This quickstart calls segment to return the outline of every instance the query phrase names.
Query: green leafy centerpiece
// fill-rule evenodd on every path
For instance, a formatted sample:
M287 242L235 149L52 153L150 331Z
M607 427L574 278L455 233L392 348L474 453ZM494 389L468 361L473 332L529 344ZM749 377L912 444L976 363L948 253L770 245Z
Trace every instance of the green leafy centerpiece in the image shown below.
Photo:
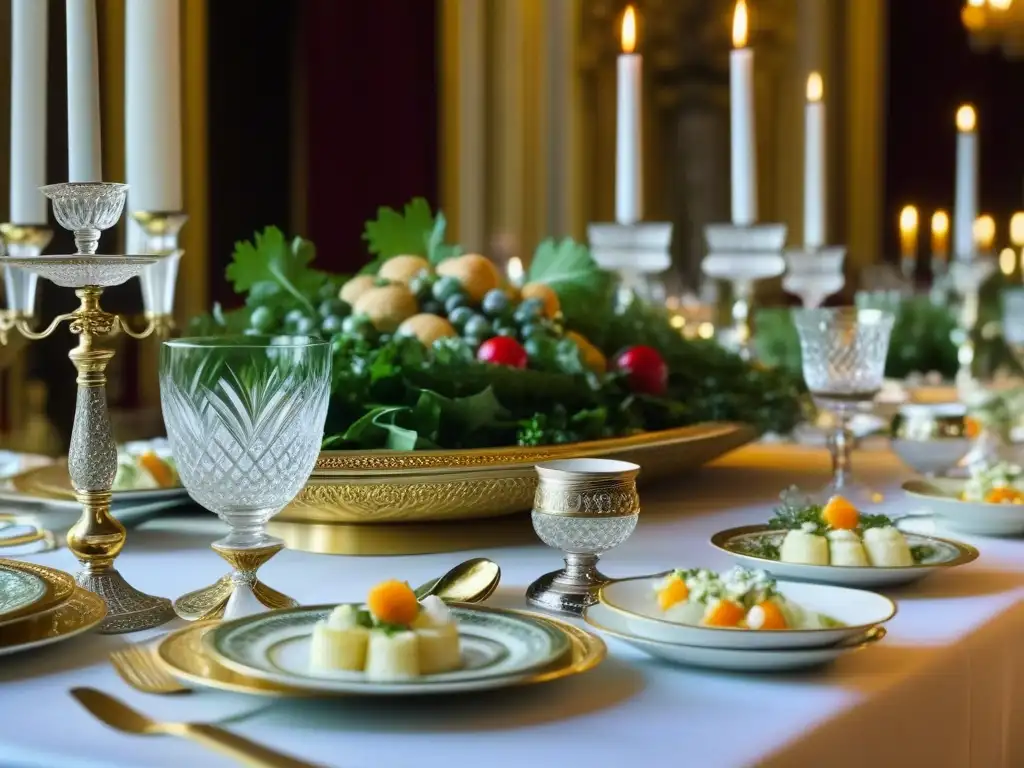
M252 333L319 334L331 340L334 355L332 394L324 450L388 449L402 451L567 444L715 421L743 422L761 431L789 432L801 417L799 378L790 372L755 367L710 342L683 339L664 309L634 298L622 301L614 274L599 269L586 246L570 239L546 240L535 251L522 287L511 285L492 261L446 242L445 217L418 198L399 211L383 207L364 230L370 261L356 276L344 277L315 269L313 244L300 238L289 240L273 226L238 244L226 275L245 305L227 312L219 306L191 323L191 334Z

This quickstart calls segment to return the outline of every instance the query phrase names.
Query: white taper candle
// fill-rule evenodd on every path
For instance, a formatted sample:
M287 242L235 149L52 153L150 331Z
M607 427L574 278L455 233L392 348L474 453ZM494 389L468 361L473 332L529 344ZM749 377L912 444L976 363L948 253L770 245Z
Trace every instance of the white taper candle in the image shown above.
M68 127L69 181L97 181L102 180L98 48L95 0L66 0L67 16L66 34L67 52Z
M975 109L969 105L964 105L959 108L956 117L957 128L955 200L954 213L954 255L957 259L966 260L970 259L976 250L974 238L974 225L978 209L978 154Z
M823 82L819 73L813 71L807 81L807 101L805 113L804 224L804 246L809 249L820 249L826 243L826 165L825 142L825 106L823 100Z
M748 25L746 0L738 0L735 10L733 26L733 39L734 49L730 54L731 166L732 220L735 225L749 225L757 221L757 191L754 96L753 51L747 47Z
M47 55L48 3L35 0L12 0L12 32L11 55L12 61L11 104L10 181L10 222L18 224L45 224L47 220L47 200L37 189L46 182Z
M182 190L180 52L180 0L128 0L126 11L126 81L125 90L126 124L126 168L129 191L129 209L133 211L179 211L183 209Z
M642 57L635 52L636 38L636 21L633 6L628 6L624 14L622 28L622 54L617 57L617 116L615 210L616 222L620 224L633 224L642 218L643 197L642 190L642 121Z

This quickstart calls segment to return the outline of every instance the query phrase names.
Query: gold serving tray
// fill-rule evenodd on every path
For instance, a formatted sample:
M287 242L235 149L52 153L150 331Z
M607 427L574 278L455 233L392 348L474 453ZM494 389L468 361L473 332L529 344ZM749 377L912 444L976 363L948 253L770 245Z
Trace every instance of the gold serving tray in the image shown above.
M279 523L360 524L443 522L498 517L530 509L536 485L535 463L556 459L597 456L632 461L643 467L638 481L647 482L684 470L695 468L755 439L755 429L743 424L709 423L606 440L531 448L516 447L443 451L322 451L309 481L294 501L274 519Z

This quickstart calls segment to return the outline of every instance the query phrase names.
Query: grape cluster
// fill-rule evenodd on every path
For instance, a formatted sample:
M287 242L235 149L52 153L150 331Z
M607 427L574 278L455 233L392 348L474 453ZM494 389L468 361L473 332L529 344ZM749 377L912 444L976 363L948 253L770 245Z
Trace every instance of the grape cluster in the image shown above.
M530 351L531 341L539 338L557 340L564 332L560 322L545 318L543 302L538 299L527 299L517 304L505 290L497 289L489 291L478 305L474 305L458 280L453 277L438 277L424 270L410 281L410 289L416 296L422 311L446 318L469 346L476 349L486 340L495 336L506 336L516 339Z
M337 334L347 332L347 327L354 319L351 314L352 310L348 304L337 297L337 287L332 283L326 283L318 293L315 313L311 314L303 308L294 308L283 311L266 304L260 304L252 309L249 318L249 326L244 333L251 335L271 334L280 332L299 335L320 335L325 338L330 338Z

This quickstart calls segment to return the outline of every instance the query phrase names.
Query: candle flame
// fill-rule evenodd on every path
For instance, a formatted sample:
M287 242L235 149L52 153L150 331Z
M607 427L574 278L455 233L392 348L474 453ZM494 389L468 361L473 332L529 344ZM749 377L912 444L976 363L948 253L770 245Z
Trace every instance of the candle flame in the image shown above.
M956 123L958 131L965 133L973 131L976 125L976 115L974 107L969 104L964 104L958 110L956 114Z
M1001 250L998 260L1000 270L1007 277L1012 276L1015 270L1016 264L1016 253L1014 249L1008 247Z
M973 7L979 8L984 6L986 0L968 0L967 5Z
M748 28L749 24L746 0L737 0L734 12L732 32L732 39L734 48L742 48L746 47L748 38Z
M912 205L907 205L901 210L899 218L899 226L901 233L907 233L916 232L918 225L918 211L916 207Z
M947 213L943 210L936 210L931 219L931 230L934 235L945 236L949 230L949 218Z
M1024 246L1024 212L1018 212L1013 214L1010 221L1010 239L1012 244L1016 246Z
M806 94L808 102L818 102L822 100L823 96L823 81L821 75L817 72L813 72L808 76L807 83Z
M522 262L519 257L514 256L509 259L506 270L507 277L512 284L517 284L522 278L524 274L524 270Z
M629 54L634 52L636 48L636 20L635 11L632 5L628 5L623 16L621 30L621 44L623 52Z
M975 243L981 252L988 252L992 247L995 239L996 227L994 219L991 215L984 214L977 217L972 226L972 232Z
M1005 11L1009 9L1012 4L1012 0L989 0L989 4L994 10L1001 11Z

